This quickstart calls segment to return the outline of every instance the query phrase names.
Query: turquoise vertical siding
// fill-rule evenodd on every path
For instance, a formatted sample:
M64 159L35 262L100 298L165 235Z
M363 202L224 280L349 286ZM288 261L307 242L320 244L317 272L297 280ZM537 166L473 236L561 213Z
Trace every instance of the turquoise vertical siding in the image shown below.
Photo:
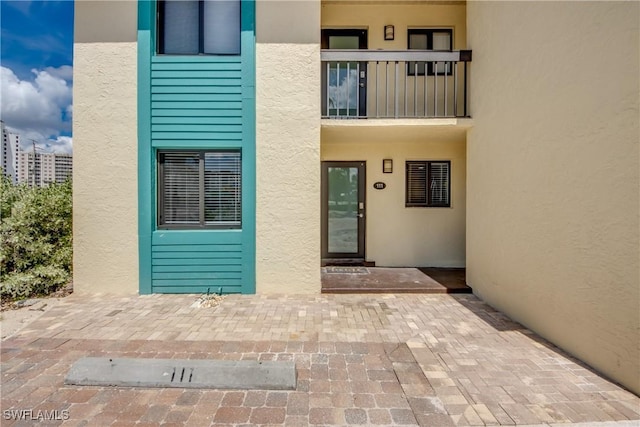
M139 56L138 121L139 199L140 293L164 292L169 293L195 293L221 290L225 293L255 293L255 22L253 1L242 1L241 56L216 56L208 55L186 56L154 55L155 2L140 0L139 5L139 31L138 40ZM238 230L158 230L156 226L156 154L158 149L242 149L242 228Z

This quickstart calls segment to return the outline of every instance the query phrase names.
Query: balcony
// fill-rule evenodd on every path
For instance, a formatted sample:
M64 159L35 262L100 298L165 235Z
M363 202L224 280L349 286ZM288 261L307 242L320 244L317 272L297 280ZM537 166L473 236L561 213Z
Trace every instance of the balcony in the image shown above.
M322 70L322 119L400 119L465 118L469 117L468 104L468 64L471 60L471 51L422 51L414 50L398 51L376 50L321 50Z

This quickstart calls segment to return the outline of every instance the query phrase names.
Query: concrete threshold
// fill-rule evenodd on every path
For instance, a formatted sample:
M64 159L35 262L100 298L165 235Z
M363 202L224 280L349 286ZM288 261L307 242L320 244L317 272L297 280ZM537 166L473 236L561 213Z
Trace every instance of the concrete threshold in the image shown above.
M74 363L65 379L66 385L140 387L225 389L295 390L297 377L294 361L248 361L169 359L116 358L95 357L84 357Z

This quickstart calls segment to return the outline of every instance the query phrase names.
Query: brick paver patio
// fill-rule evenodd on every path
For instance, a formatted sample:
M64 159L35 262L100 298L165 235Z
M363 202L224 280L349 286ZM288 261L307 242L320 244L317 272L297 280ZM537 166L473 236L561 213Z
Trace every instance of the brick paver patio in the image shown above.
M161 295L121 297L72 295L25 327L22 331L2 342L2 425L32 425L38 413L69 419L49 422L53 425L239 425L440 425L549 425L575 423L621 422L625 425L640 425L640 398L610 382L471 295L395 295L229 296L216 308L195 308L196 295ZM83 356L166 358L214 358L234 360L295 360L299 382L295 391L265 391L157 389L64 386L63 379L73 362Z

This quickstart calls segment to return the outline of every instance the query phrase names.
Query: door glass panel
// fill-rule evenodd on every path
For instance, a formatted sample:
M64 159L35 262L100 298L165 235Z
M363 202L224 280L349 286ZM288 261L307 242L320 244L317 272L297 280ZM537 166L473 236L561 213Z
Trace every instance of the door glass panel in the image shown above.
M359 62L331 62L329 66L329 83L328 87L329 93L329 116L358 116L358 87L359 82L358 78L359 66Z
M357 36L329 36L329 49L359 49L359 42L360 38Z
M358 253L358 167L328 167L328 180L327 184L328 198L328 253Z

